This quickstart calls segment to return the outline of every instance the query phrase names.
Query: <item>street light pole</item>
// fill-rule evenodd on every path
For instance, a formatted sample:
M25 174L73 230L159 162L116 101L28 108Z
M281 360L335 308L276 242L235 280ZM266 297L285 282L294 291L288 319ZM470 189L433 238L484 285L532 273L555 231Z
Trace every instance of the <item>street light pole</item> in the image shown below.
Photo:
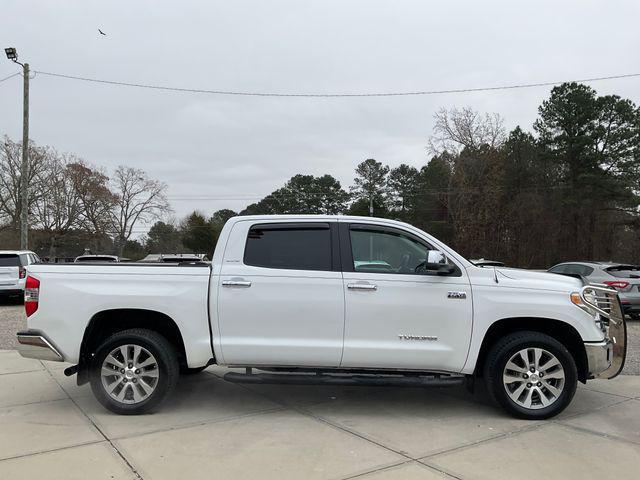
M21 178L20 190L21 204L20 241L20 248L25 251L28 247L28 200L29 152L29 63L23 64L23 128L22 151Z
M23 125L22 156L20 186L20 248L24 250L28 248L28 205L29 147L29 67L28 63L23 64L18 61L17 50L11 47L5 48L5 52L8 59L23 67Z

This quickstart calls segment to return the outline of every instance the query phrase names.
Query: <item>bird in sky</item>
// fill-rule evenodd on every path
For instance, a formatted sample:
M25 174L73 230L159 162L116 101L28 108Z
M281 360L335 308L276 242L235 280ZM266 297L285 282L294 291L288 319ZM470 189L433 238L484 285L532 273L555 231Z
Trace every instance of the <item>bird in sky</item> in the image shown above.
M105 33L100 29L98 29L98 31L101 35L105 35L106 37L106 33Z

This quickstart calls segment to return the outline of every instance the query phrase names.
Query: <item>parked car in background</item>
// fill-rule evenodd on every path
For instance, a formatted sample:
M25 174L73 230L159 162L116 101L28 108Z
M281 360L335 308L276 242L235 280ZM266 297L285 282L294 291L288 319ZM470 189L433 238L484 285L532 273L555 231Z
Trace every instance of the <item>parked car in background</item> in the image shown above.
M615 263L611 262L594 262L567 262L556 265L549 269L548 272L572 276L580 276L587 282L591 284L603 284L615 289L618 293L625 314L636 320L640 319L640 265Z
M181 253L175 253L171 254L149 254L139 262L146 263L180 263L203 262L209 262L209 260L205 254Z
M120 258L118 256L110 255L82 255L75 258L74 263L94 263L115 262L120 262Z
M480 258L482 259L469 260L475 265L481 267L504 267L506 266L503 262L484 259L485 258Z
M26 277L26 266L40 262L39 257L32 251L21 250L17 251L5 250L0 250L0 296L4 297L13 296L22 296L24 292Z

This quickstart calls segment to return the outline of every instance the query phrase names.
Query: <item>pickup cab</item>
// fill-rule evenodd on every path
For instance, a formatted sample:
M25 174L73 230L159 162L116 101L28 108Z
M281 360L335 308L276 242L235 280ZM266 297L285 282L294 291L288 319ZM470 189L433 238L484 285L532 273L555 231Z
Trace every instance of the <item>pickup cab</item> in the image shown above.
M616 291L599 285L584 285L577 278L510 268L478 267L430 235L410 225L392 220L367 217L299 215L295 216L248 216L231 218L221 231L211 263L137 264L132 263L51 265L39 264L27 267L25 296L28 330L17 333L22 356L73 363L64 373L77 376L78 385L89 382L97 399L109 410L125 415L153 411L175 386L179 374L195 373L213 364L246 369L227 373L225 379L232 382L425 386L469 385L482 378L493 398L512 415L533 419L548 418L560 412L572 401L578 382L617 376L623 366L626 353L626 326Z

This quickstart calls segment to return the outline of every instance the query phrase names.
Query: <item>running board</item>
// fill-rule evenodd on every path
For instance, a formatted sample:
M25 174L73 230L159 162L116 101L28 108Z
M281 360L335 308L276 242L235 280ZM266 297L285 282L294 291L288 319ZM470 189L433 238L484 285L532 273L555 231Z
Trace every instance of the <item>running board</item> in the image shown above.
M437 375L427 376L371 375L345 375L323 374L274 374L268 373L246 374L230 372L224 375L224 380L234 383L259 384L292 384L315 385L376 386L419 387L445 387L461 385L465 382L465 376L441 376Z

